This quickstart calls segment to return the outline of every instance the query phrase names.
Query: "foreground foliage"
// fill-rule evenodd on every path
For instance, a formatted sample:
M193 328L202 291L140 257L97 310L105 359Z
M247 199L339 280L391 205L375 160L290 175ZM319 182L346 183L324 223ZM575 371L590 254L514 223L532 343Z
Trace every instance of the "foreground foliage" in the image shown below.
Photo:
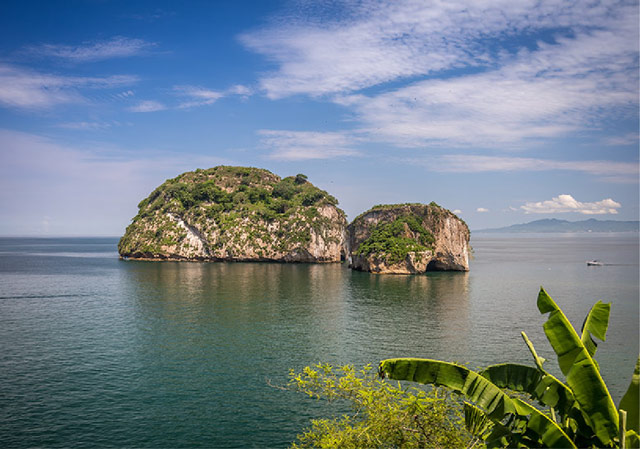
M478 440L465 430L460 403L452 399L446 390L434 388L427 392L413 387L404 388L398 383L391 383L380 379L370 365L358 370L352 366L336 367L325 364L319 364L312 367L307 367L300 373L290 372L290 386L316 399L343 400L349 404L352 413L331 419L313 420L310 428L300 435L292 448L383 448L394 447L413 448L452 447L461 448L473 446Z
M544 359L538 356L531 342L523 331L522 335L534 359L535 367L507 363L491 366L478 373L456 364L428 359L391 359L380 362L380 373L394 379L444 386L464 395L470 402L465 404L465 420L468 430L484 440L489 447L639 447L638 430L638 384L640 376L640 356L629 389L617 408L600 374L599 366L594 357L597 347L594 337L604 341L608 327L610 304L596 303L586 317L579 335L558 306L542 288L537 299L538 310L543 314L549 313L548 321L543 326L545 334L557 356L560 368L566 379L564 383L543 369ZM544 407L538 410L511 392L524 394Z

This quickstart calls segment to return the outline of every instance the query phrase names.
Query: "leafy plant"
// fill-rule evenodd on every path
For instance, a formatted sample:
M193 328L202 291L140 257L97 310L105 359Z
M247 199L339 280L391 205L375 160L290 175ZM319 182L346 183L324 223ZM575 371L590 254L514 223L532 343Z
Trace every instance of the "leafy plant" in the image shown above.
M320 364L306 368L300 373L290 372L290 387L303 392L312 398L334 401L346 401L352 412L332 419L313 420L311 427L299 435L292 448L319 448L376 448L399 447L405 448L432 447L461 447L470 446L479 441L465 430L460 402L452 400L446 390L435 388L428 392L417 388L403 388L399 383L392 383L381 380L369 364L358 371L351 365L336 367L326 364Z
M530 447L638 447L640 443L638 436L638 384L640 376L640 356L630 386L617 409L600 374L599 366L593 357L598 347L593 337L605 341L611 305L599 301L592 307L583 324L581 334L577 333L564 314L542 287L536 303L541 314L550 313L543 329L558 358L559 367L566 378L564 383L543 369L544 359L538 356L531 342L523 331L522 335L534 359L535 367L507 363L490 366L479 373L452 363L427 359L391 359L380 362L380 373L394 379L444 386L464 395L471 403L464 404L467 428L486 442L489 447L519 446ZM517 394L523 394L544 407L538 409L519 398Z

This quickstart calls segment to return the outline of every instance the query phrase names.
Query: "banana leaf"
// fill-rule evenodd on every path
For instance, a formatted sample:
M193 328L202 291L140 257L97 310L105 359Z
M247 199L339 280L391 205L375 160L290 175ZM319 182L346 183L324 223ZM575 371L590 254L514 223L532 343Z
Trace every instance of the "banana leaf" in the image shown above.
M640 400L639 396L640 370L640 357L639 357L635 366L634 372L632 376L632 379L627 391L620 402L619 409L625 410L627 413L627 428L636 432L640 432L639 427L640 427L639 404Z
M575 402L575 399L570 389L555 377L545 371L541 371L535 368L523 365L513 364L496 364L488 367L480 372L481 375L489 380L497 386L501 388L506 388L514 391L526 393L532 398L547 406L554 408L563 417L568 415Z
M543 368L543 363L547 360L538 356L532 343L527 336L525 332L520 332L531 353L538 368L542 375L541 379L533 393L529 392L531 397L550 407L555 412L559 413L560 422L564 423L563 429L579 447L594 447L598 445L599 441L593 434L593 425L589 416L584 413L576 402L573 393L570 388L554 376L549 373Z
M604 446L609 445L618 434L618 415L617 410L597 367L588 350L564 314L542 287L537 299L537 305L541 314L550 313L546 322L543 326L546 335L557 356L561 371L565 374L567 384L572 391L583 413L589 417L595 434Z
M474 405L464 401L465 426L468 431L473 435L484 440L490 433L493 427L493 423L482 410Z
M517 398L512 399L522 408L530 413L530 418L527 424L527 433L534 432L535 437L543 442L545 447L554 448L576 447L563 430L552 420L548 416L526 403Z
M500 388L506 388L511 390L533 394L542 377L542 373L538 369L524 365L506 363L501 364L491 365L478 373Z
M557 424L536 409L521 401L510 397L502 390L490 381L479 374L465 367L451 363L428 359L412 359L401 358L384 360L380 364L380 372L393 379L444 386L464 395L478 406L486 411L487 416L497 423L510 416L523 417L528 417L532 427L526 426L527 431L537 434L539 441L547 447L576 447L573 443ZM518 424L523 420L519 419Z
M536 365L541 372L545 372L543 365L546 361L546 359L539 357L532 343L529 339L524 331L522 331L521 334L533 357Z
M593 357L597 349L597 343L593 340L592 336L604 341L606 340L606 333L608 328L611 304L598 301L591 309L588 314L583 323L581 341L587 349L591 357Z
M636 432L632 430L628 430L626 433L626 448L633 449L631 448L635 449L640 448L640 436Z
M428 359L419 359L400 358L384 360L380 365L380 371L392 379L412 381L424 384L429 384L445 386L457 392L464 394L467 398L486 410L488 417L501 419L508 414L517 414L518 410L516 405L506 393L486 379L465 367L451 363Z
M488 449L493 449L509 447L511 442L514 440L514 436L512 432L510 432L508 428L500 423L494 422L493 430L491 432L484 441ZM515 446L513 443L511 447Z

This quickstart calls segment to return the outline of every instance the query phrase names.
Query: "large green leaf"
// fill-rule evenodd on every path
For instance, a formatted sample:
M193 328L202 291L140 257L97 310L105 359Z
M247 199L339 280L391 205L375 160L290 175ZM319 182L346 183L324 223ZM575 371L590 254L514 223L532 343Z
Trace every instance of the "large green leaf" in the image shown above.
M489 366L478 373L500 388L506 388L511 390L533 394L542 377L542 373L537 368L516 364L506 363Z
M639 405L640 397L639 399L640 370L640 356L639 356L633 373L631 382L627 391L620 402L619 409L625 410L627 413L627 428L636 432L640 432L639 428L640 426Z
M392 379L444 386L464 395L478 406L486 411L487 416L497 423L510 415L521 416L528 416L531 427L527 424L526 430L537 435L538 439L547 447L576 447L573 443L557 424L552 421L538 410L519 400L509 397L503 390L481 375L462 366L451 363L428 359L412 359L401 358L384 360L380 365L380 371Z
M538 439L547 447L552 448L559 448L576 447L563 430L552 420L546 415L530 405L514 397L514 401L523 409L529 411L530 417L527 426L527 433L533 431Z
M628 430L626 433L626 447L630 449L632 448L635 449L640 448L640 436L636 432L632 430Z
M489 380L497 386L501 388L506 388L514 391L526 393L532 398L544 404L557 410L563 416L567 416L574 404L575 399L570 389L555 377L543 370L535 369L537 368L516 364L496 364L488 367L480 372L481 375Z
M617 410L595 363L589 352L564 314L542 287L536 301L541 314L550 313L547 321L543 326L546 335L558 358L560 368L566 376L566 383L572 391L583 413L589 417L595 434L604 445L609 445L618 434L618 415Z
M587 349L591 357L593 357L597 349L597 343L593 340L592 336L604 341L606 340L606 333L608 328L611 304L598 301L591 309L584 321L582 328L582 333L581 340L583 344Z
M468 431L473 435L484 440L490 433L493 427L493 423L484 412L484 411L474 405L464 401L465 426Z
M506 393L483 377L463 366L451 363L428 359L419 359L400 358L384 360L380 365L380 371L392 379L412 381L424 384L442 385L462 394L485 410L490 418L502 419L507 414L517 414L517 406Z

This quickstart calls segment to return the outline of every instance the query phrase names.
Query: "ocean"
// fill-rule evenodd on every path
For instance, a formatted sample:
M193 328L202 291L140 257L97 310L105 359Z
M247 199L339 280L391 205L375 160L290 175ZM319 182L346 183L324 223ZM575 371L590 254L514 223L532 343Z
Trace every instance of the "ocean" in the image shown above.
M0 238L0 447L242 447L286 447L313 417L323 416L325 405L293 391L284 391L272 385L286 385L289 368L297 370L320 361L335 364L376 365L382 358L415 356L457 361L474 368L505 361L534 364L519 332L525 331L553 372L558 373L555 358L541 329L546 318L536 310L536 296L541 285L555 299L578 330L591 306L599 299L613 304L607 341L600 344L596 357L616 403L627 388L639 350L639 261L638 234L479 234L471 236L474 255L469 273L436 272L418 276L376 275L352 271L342 264L200 263L121 261L116 254L117 238ZM585 261L601 259L606 265L590 268Z

